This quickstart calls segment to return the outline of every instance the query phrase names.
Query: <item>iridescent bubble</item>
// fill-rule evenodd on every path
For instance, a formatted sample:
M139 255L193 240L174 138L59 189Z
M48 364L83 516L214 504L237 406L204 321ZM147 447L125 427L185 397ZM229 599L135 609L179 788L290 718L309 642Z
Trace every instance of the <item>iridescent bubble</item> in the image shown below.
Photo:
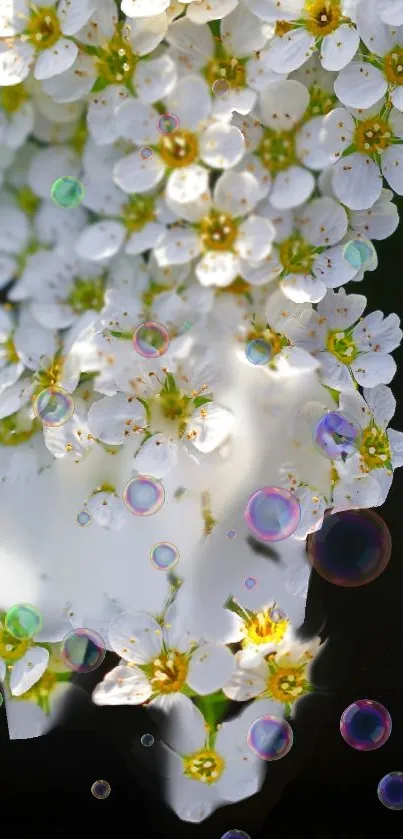
M176 546L168 542L160 542L151 548L150 558L153 565L157 570L168 571L172 569L176 565L179 560L179 552Z
M148 160L152 158L153 156L153 151L150 147L146 146L145 146L140 149L140 155L144 160Z
M91 514L86 510L81 510L77 515L76 519L78 524L82 527L86 527L87 526L91 523L92 519Z
M212 85L212 91L214 95L219 96L223 95L230 90L230 85L226 79L216 79Z
M134 348L142 357L149 358L156 358L164 354L168 349L170 342L170 337L168 331L164 325L160 323L152 321L146 321L139 325L133 336L133 344Z
M64 176L53 182L51 189L51 197L55 204L56 204L60 207L69 209L78 207L82 202L85 194L85 190L83 185L77 178L69 176Z
M256 586L257 582L255 578L248 576L250 577L246 577L244 583L247 589L251 590L252 589Z
M150 747L154 744L154 738L152 734L148 733L141 735L141 744L145 747L149 748Z
M261 541L270 542L282 541L290 537L298 527L301 515L299 503L292 493L285 489L274 487L264 487L252 494L245 509L244 516L246 524L253 535Z
M111 791L110 785L107 781L103 780L97 780L92 784L91 788L91 792L94 797L98 799L104 799L108 797Z
M274 761L283 758L291 749L293 742L293 732L289 723L285 720L269 715L264 715L255 720L250 726L247 737L247 742L250 749L261 759L267 761Z
M42 626L42 619L40 614L36 608L26 603L13 605L5 614L4 624L6 631L14 637L20 640L26 640L34 637L38 633Z
M370 583L384 571L389 561L391 553L391 538L388 528L378 514L368 508L358 510L348 510L325 516L321 529L308 535L307 542L308 556L315 570L326 580L336 585L347 587L356 587Z
M227 534L228 538L233 539L236 535L236 534L235 530L231 530L233 529L229 530L228 529Z
M392 721L389 712L381 703L371 700L363 699L356 701L346 708L341 717L340 724L340 732L346 743L353 748L360 751L369 751L377 749L384 745L389 738L392 728Z
M370 244L358 239L356 239L349 242L344 246L342 254L345 261L352 267L358 270L364 268L371 260L373 256L373 249Z
M106 653L104 642L100 635L93 630L85 628L79 628L71 631L64 638L61 645L61 657L69 669L78 673L89 673L94 671L101 665L104 660Z
M157 130L165 136L172 134L176 130L177 130L180 124L179 118L173 114L167 113L160 116L157 122Z
M250 839L250 835L245 832L241 830L235 829L233 829L228 831L220 838L223 839Z
M161 482L150 476L137 476L129 481L122 496L125 504L131 513L138 516L149 516L155 514L163 505L165 498L165 492Z
M287 619L287 616L284 611L280 608L276 606L275 606L271 609L270 613L270 617L273 623L280 623Z
M392 810L403 810L403 772L397 771L392 771L383 777L379 783L377 790L378 798L385 807Z
M317 449L326 457L332 460L340 460L344 461L348 458L357 453L361 444L361 429L355 420L349 417L346 413L339 411L329 411L321 418L316 426L314 433L314 442Z
M249 341L245 349L245 354L248 361L254 365L261 365L266 364L270 361L272 353L269 344L262 339L254 339Z
M43 425L47 427L58 427L66 423L72 417L75 408L73 399L70 394L57 387L48 387L40 392L36 397L34 401L34 412L36 417L40 419Z

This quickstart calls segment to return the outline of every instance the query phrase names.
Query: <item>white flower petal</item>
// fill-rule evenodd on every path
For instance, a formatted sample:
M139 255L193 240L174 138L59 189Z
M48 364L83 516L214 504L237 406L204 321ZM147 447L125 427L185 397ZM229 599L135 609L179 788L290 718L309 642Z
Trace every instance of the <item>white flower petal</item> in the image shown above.
M296 80L280 80L267 86L260 94L260 107L264 123L275 131L289 131L293 129L296 124L301 118L305 112L309 104L309 93L306 87ZM280 72L287 72L285 69Z
M113 178L115 183L126 193L141 193L146 192L152 189L162 180L166 168L158 155L154 155L148 159L143 159L138 150L119 160L113 168Z
M203 133L200 139L200 154L205 163L213 168L220 169L227 169L233 167L242 159L245 149L245 141L242 132L236 126L219 123L216 123L208 127Z
M193 164L182 169L178 169L172 172L168 180L166 194L168 202L172 201L176 204L191 204L190 210L192 209L192 205L199 201L208 192L209 174L206 168L197 164ZM205 200L199 202L200 209L200 213L208 212L208 207ZM190 219L186 214L186 220L197 220L200 216L197 209L195 217L192 212ZM177 214L181 217L180 206Z
M392 463L394 469L399 467L403 465L403 432L397 431L389 428L388 433L388 437L392 452Z
M376 424L383 428L388 426L396 411L396 400L390 388L382 384L371 390L364 390L364 396L370 410L372 411Z
M136 86L140 97L143 102L152 103L165 98L173 89L177 80L177 69L174 60L165 54L155 59L141 62L138 65L135 76Z
M351 209L356 210L366 209L372 206L379 197L382 189L382 177L376 164L372 159L359 153L355 152L337 163L334 167L333 172L332 184L336 197L344 204ZM386 169L388 174L384 173L389 179L390 168L386 161Z
M403 195L403 149L401 145L393 145L386 149L382 156L381 165L383 175L393 190L399 195Z
M324 299L318 304L318 314L327 318L327 327L332 330L343 330L348 328L359 320L365 309L367 301L365 295L347 294L345 289L341 288L337 291L329 290ZM354 338L356 338L354 329Z
M13 86L20 83L26 79L33 64L34 56L34 47L30 44L17 41L12 46L6 42L0 42L0 86Z
M235 659L231 651L224 645L204 644L197 649L191 657L189 667L187 679L187 684L200 695L206 695L214 692L218 690L229 680L230 680L235 669Z
M145 410L142 404L136 399L131 399L121 392L113 396L102 398L91 405L88 415L88 426L91 432L96 438L109 445L122 445L128 435L124 432L134 432L136 425L143 429L146 424Z
M269 60L271 68L278 73L289 73L295 71L305 63L313 53L315 49L315 37L308 32L304 27L299 27L288 32L281 37L274 37L269 46Z
M214 201L217 207L224 212L236 217L241 217L252 211L259 199L260 195L259 184L255 177L248 172L226 172L217 179L214 189Z
M133 468L141 474L150 475L156 478L160 478L164 477L175 468L178 458L178 446L176 441L165 437L160 432L152 436L140 447L133 460Z
M253 670L246 670L238 667L228 682L224 685L222 689L224 693L229 699L240 702L245 702L262 694L266 688L266 681L263 676L253 672Z
M192 442L196 449L204 453L210 452L217 448L228 437L233 425L233 416L230 411L214 403L209 402L194 411L188 422L186 433L196 432L197 436Z
M121 137L140 146L144 145L157 143L159 136L157 128L158 114L153 108L136 99L131 98L121 103L117 108L115 115L116 127Z
M321 49L321 62L323 67L327 70L332 71L338 71L347 66L358 50L360 38L355 27L348 24L342 24L333 32L323 38Z
M118 252L124 241L126 233L124 225L118 222L112 221L101 221L95 223L84 229L77 239L75 247L77 253L80 257L91 260L98 261L110 258Z
M145 612L137 612L133 613L125 612L116 616L111 622L109 628L109 639L112 649L126 661L135 664L146 664L158 656L161 650L163 640L161 627L153 617Z
M20 696L27 692L42 676L46 670L49 659L49 653L46 649L37 646L29 649L13 666L10 675L9 683L11 692L13 696Z
M266 257L270 252L271 248L271 244L274 238L275 232L273 225L269 220L257 215L251 215L239 226L238 236L235 248L237 253L241 258L246 260L250 259L255 261L259 261Z
M352 362L351 367L354 377L360 386L370 388L382 383L387 384L393 379L397 369L396 361L389 355L375 353L369 353L361 354Z
M152 689L149 681L145 674L137 668L124 666L120 665L107 673L102 682L97 685L92 695L92 699L95 705L103 706L106 705L137 705L146 702L152 694Z
M310 201L298 214L298 225L305 239L316 247L327 247L335 244L341 240L347 232L348 224L348 219L345 209L340 204L331 198L326 196Z
M41 52L37 58L34 71L34 75L37 80L44 80L64 72L70 68L73 64L78 55L78 46L71 41L61 37L54 46Z
M152 704L163 712L165 717L161 730L164 741L179 754L190 754L204 747L206 733L204 717L188 697L178 693L159 698L158 702Z
M200 253L201 247L197 234L192 230L172 228L168 231L155 249L154 254L158 264L161 267L171 265L183 265L189 262L193 259Z
M209 89L206 82L201 78L197 76L185 76L178 83L172 93L165 98L165 103L167 107L167 112L172 113L179 118L181 129L193 131L202 123L206 120L211 111L211 101Z
M277 174L274 179L272 190L270 196L270 200L273 206L277 209L288 209L299 206L309 198L315 187L315 178L311 172L298 165L293 165L284 171Z
M335 92L341 102L345 105L349 107L366 109L369 108L381 99L388 89L388 83L383 73L379 69L364 61L357 61L349 65L342 70L335 81Z

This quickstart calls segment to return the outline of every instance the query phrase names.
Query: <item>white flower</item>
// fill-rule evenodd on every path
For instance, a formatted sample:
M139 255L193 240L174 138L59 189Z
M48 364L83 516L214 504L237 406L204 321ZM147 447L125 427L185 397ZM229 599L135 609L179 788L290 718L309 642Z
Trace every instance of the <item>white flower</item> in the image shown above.
M20 148L26 141L33 128L34 122L34 106L30 99L29 94L24 84L14 85L11 89L4 87L0 91L0 143L12 149Z
M223 688L225 695L231 699L240 702L247 701L255 697L271 699L271 709L267 713L277 716L282 716L285 709L290 709L299 698L309 691L309 674L310 666L320 644L319 638L309 642L301 643L292 638L280 644L273 652L263 655L256 651L244 650L236 654L237 667L231 679Z
M276 22L275 34L270 46L269 59L271 67L278 72L292 72L305 63L317 49L320 53L320 59L324 68L331 71L339 70L350 62L358 48L360 39L353 22L349 16L356 4L356 0L352 3L348 0L264 0L251 0L249 5L252 12L264 20Z
M379 15L383 21L387 24L395 26L399 26L403 24L403 9L401 0L378 0Z
M400 320L396 314L391 314L385 318L379 310L362 318L367 301L364 295L346 294L343 288L336 292L328 290L325 298L318 304L317 311L304 311L298 322L291 325L291 335L296 344L313 353L320 362L320 374L322 382L327 386L339 391L354 389L355 383L367 388L389 383L395 374L397 366L389 353L398 347L401 341L402 333L399 327Z
M401 145L403 134L403 115L395 108L380 102L373 109L356 112L356 116L342 108L336 108L325 117L323 132L323 144L335 163L332 176L332 186L337 199L353 210L368 209L380 198L382 187L382 174L393 190L399 194L403 194L403 179L402 172L403 152Z
M18 7L6 0L8 6L0 19L0 84L5 86L18 84L26 78L32 67L35 79L43 80L64 72L73 65L78 55L78 47L72 38L90 18L92 11L92 4L87 0L72 0L69 4L55 0L50 0L45 4L33 5L27 0L20 0Z
M177 696L165 702L166 716L162 737L169 748L164 749L168 779L167 786L167 801L182 820L197 823L208 817L217 807L247 798L258 792L263 781L264 763L252 753L247 744L248 730L253 721L267 712L268 702L257 701L243 711L240 716L219 726L217 733L210 732L202 715L187 696Z
M109 628L109 641L112 648L123 659L118 667L109 672L93 693L94 703L100 705L134 704L151 703L155 707L164 707L164 699L189 688L200 695L206 695L220 689L231 676L235 666L235 660L228 648L223 645L199 644L192 639L184 626L177 604L173 603L167 610L161 624L145 612L119 614L112 621Z
M93 492L91 496L87 501L85 507L94 522L100 526L110 530L117 531L123 528L127 522L129 514L121 497L113 489L103 489L101 485L101 488Z
M172 3L171 0L121 0L121 8L123 13L132 18L139 19L158 17L162 19L166 19L166 28L171 17L181 14L185 7L190 21L197 24L204 24L214 20L223 18L235 9L238 4L238 0L178 0Z
M229 286L238 275L242 276L247 267L249 259L258 263L270 253L274 230L271 222L256 214L251 214L259 199L259 186L255 177L248 172L227 172L220 176L215 184L212 197L207 190L199 199L182 203L169 199L169 204L181 218L186 219L188 223L186 227L177 229L175 227L167 232L154 252L158 265L184 264L201 253L201 258L196 265L195 272L201 284L206 286L215 285L222 287Z
M115 115L117 131L126 140L138 147L148 146L154 150L154 156L144 161L138 149L119 160L114 166L113 175L116 184L127 193L145 193L156 187L168 173L166 197L183 203L198 198L206 191L208 184L208 167L228 169L238 164L244 155L245 145L244 138L239 128L226 122L212 122L212 99L207 83L196 75L182 77L172 92L163 99L166 112L178 117L179 123L173 132L161 135L157 127L160 114L153 108L135 99L128 100L118 107Z

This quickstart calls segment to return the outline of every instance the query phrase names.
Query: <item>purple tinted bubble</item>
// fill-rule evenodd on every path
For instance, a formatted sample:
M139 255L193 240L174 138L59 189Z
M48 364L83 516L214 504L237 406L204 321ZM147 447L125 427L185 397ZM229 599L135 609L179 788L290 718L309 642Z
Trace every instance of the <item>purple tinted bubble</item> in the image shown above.
M317 449L326 457L333 460L345 460L358 452L361 441L361 430L357 423L346 414L338 411L328 411L319 421L316 426L314 433L314 442Z
M151 159L153 156L153 151L150 147L146 146L140 149L140 156L145 160Z
M125 489L122 497L125 504L131 513L138 516L149 516L155 514L163 505L165 498L165 493L162 484L154 478L149 476L137 476L128 482Z
M343 712L340 722L340 728L341 734L346 743L356 750L369 751L377 749L384 745L391 733L392 721L389 713L383 705L373 700L363 699L353 703Z
M150 554L150 558L153 565L157 570L168 571L172 569L176 565L179 560L179 552L176 546L168 542L161 542L153 546Z
M95 631L85 628L80 628L69 632L63 640L61 646L61 657L69 669L75 672L82 673L89 673L94 671L101 665L105 658L106 652L103 639Z
M256 586L257 582L255 578L251 577L246 577L244 583L247 589L251 590L252 589Z
M349 510L325 516L321 529L308 536L307 545L309 558L316 571L326 580L336 585L347 587L356 587L370 583L384 571L389 561L391 553L391 538L388 528L378 514L370 510Z
M287 620L287 617L284 611L280 608L276 606L271 609L270 613L270 617L273 623L280 623L283 621Z
M220 838L223 839L250 839L250 835L245 832L241 830L233 829L228 831Z
M137 327L133 336L133 345L135 350L144 358L157 358L164 354L168 349L170 342L170 337L168 331L164 325L158 322L152 321L145 321Z
M378 798L385 807L392 810L403 810L403 772L397 771L393 771L384 776L379 783L377 790Z
M287 539L295 532L300 522L301 513L299 503L293 494L285 489L274 487L266 487L258 490L250 497L244 513L245 522L254 536L262 541L269 542L275 542Z
M110 785L107 781L101 780L97 780L99 781L95 781L91 787L91 791L93 796L98 799L104 799L108 797L111 791Z
M228 530L227 533L228 538L232 539L236 536L236 532L233 530Z
M157 129L162 135L166 136L171 134L179 128L180 122L179 118L173 114L167 113L160 116L157 122Z
M264 715L253 722L249 729L247 737L247 742L250 749L261 759L267 761L274 761L283 758L291 749L293 742L293 732L290 725L286 720L277 718L269 715Z

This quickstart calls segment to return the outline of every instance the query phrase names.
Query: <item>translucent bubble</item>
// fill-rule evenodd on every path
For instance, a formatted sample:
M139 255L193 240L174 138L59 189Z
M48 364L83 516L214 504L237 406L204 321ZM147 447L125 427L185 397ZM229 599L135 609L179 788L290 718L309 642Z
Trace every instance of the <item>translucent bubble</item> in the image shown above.
M157 122L157 130L165 136L172 134L176 130L177 130L180 124L179 118L173 114L167 113L160 116Z
M353 748L360 751L369 751L377 749L384 745L390 736L392 728L392 721L389 713L383 705L373 700L364 699L355 701L343 712L340 722L340 732L346 743Z
M165 498L165 492L161 482L150 476L137 476L129 481L123 493L123 500L130 512L138 516L149 516L155 514L163 505Z
M236 535L236 534L235 530L231 530L233 529L229 530L228 529L227 534L228 538L233 539Z
M141 744L145 747L149 748L150 747L154 744L154 738L152 734L148 733L141 735Z
M176 546L168 542L160 542L151 548L150 558L152 563L157 570L168 571L172 569L176 565L179 560L179 552Z
M77 515L76 519L78 524L82 527L86 527L87 526L91 523L92 519L91 514L86 510L81 510Z
M389 561L391 553L391 538L388 528L378 514L371 510L362 509L358 510L348 510L325 516L321 529L308 535L307 542L308 556L315 570L326 580L336 585L347 587L356 587L370 583L384 571Z
M248 576L250 577L246 577L244 583L247 589L251 590L252 589L256 586L257 582L255 578Z
M64 176L53 182L51 189L51 197L55 204L56 204L60 207L69 209L78 207L82 202L85 194L85 190L83 185L77 178L69 176Z
M254 365L261 365L266 364L270 361L272 354L271 348L267 342L262 339L254 339L249 341L245 349L245 354L248 361Z
M377 790L378 798L385 807L392 810L403 810L403 772L397 771L392 771L383 777L379 783Z
M134 348L142 357L149 358L156 358L164 354L168 349L170 342L170 337L168 331L164 325L160 323L152 321L146 321L139 325L133 336L133 344Z
M298 527L301 515L299 503L292 493L285 489L274 487L266 487L258 490L251 496L245 509L244 516L246 524L253 535L262 541L269 542L275 542L284 540L290 537Z
M339 411L329 411L321 418L316 426L314 433L314 442L317 449L326 457L333 460L340 460L344 461L348 458L357 453L361 444L361 429L355 420L349 417L346 413Z
M104 642L100 635L91 629L83 628L79 628L69 632L62 641L61 648L61 657L69 669L78 673L89 673L94 671L101 665L104 660L106 653Z
M91 792L94 797L98 799L104 799L108 797L111 791L110 785L107 781L103 780L97 780L92 784L91 788Z
M223 95L230 90L230 86L227 80L223 79L216 79L212 86L212 91L214 95L219 96Z
M223 839L250 839L250 835L245 832L241 830L235 829L233 829L228 831L220 838Z
M248 732L247 739L248 746L257 756L266 761L274 761L283 758L291 749L293 742L293 732L290 725L286 720L277 718L269 715L265 715L255 720L251 725Z
M35 399L33 408L36 417L40 419L43 425L47 427L58 427L66 423L72 417L75 408L73 398L66 392L60 388L54 387L48 387L40 392Z
M7 612L4 621L4 625L7 632L17 639L22 640L31 639L38 633L42 626L42 619L40 614L36 608L26 603L13 605Z
M344 246L342 254L345 261L352 267L358 269L356 270L364 269L372 259L374 251L369 242L367 243L360 239L356 239L349 242Z
M148 160L152 158L153 156L153 151L150 147L146 146L145 146L140 149L140 155L144 160Z
M280 608L276 606L275 606L271 609L270 613L270 617L273 623L280 623L287 619L287 616L284 611Z

